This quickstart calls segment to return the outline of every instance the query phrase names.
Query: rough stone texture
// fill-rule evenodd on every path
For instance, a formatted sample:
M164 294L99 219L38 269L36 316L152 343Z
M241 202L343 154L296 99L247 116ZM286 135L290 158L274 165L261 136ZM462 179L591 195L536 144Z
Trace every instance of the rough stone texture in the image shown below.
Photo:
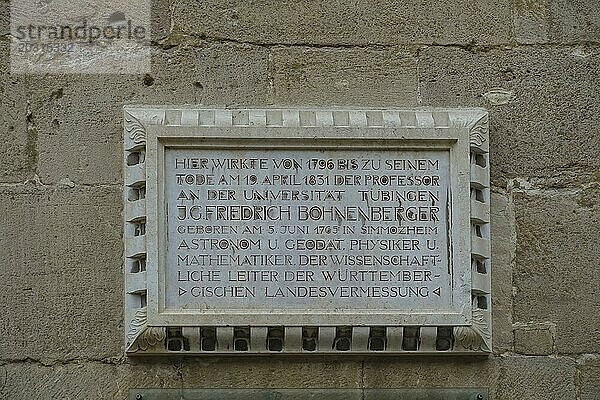
M339 49L333 50L297 48L293 49L275 49L271 54L272 93L270 103L278 105L362 105L367 104L371 106L415 105L417 97L417 72L416 59L407 51L381 51L357 49Z
M600 392L600 357L597 355L585 355L578 360L579 377L580 385L580 400L593 400L597 399Z
M505 357L500 360L499 373L499 380L495 399L563 400L576 398L576 369L575 362L569 358L529 357Z
M76 79L63 76L33 76L29 79L31 87L36 87L31 107L38 134L39 167L38 172L42 183L49 184L68 179L78 184L117 184L121 183L122 143L122 105L129 104L209 103L229 106L265 104L267 95L267 56L265 52L238 46L217 45L204 49L175 49L156 54L153 60L153 73L145 76L105 76L85 75Z
M131 388L226 387L488 387L493 399L597 399L600 392L598 264L600 153L599 117L600 107L600 9L594 0L503 0L394 2L234 1L152 0L153 72L141 76L94 75L9 75L9 0L0 0L0 259L0 307L0 398L126 399ZM122 112L123 104L183 104L187 103L223 106L308 105L487 107L490 111L493 188L491 214L494 355L488 358L456 357L261 357L133 359L123 357L121 208Z
M119 188L53 187L41 188L29 187L0 187L0 281L4 283L0 296L0 305L4 311L1 323L0 347L3 359L23 360L29 358L38 360L51 359L96 358L119 357L123 346L116 338L121 336L122 309L121 236L121 192Z
M494 387L497 381L497 366L495 360L486 358L458 357L449 358L443 357L420 357L417 361L405 358L383 357L385 358L369 359L365 361L364 372L364 385L368 388L407 388L462 387Z
M513 20L516 42L521 43L531 44L538 43L548 43L548 15L546 0L514 0Z
M6 377L6 384L0 391L0 396L7 399L42 398L46 399L57 398L67 399L88 398L105 399L110 398L106 393L114 393L118 384L116 380L116 368L112 365L99 363L54 365L48 366L32 363L16 363L6 365L0 368L5 369ZM125 399L125 395L119 398Z
M191 388L274 388L278 387L299 388L322 388L333 387L356 388L361 386L362 365L359 361L343 359L300 357L278 357L274 358L258 357L226 357L224 358L191 359L184 362L182 372L184 387Z
M278 360L252 357L250 358L220 358L177 360L143 359L130 364L93 362L85 361L66 364L55 364L47 365L31 362L23 362L4 365L0 365L0 397L8 399L44 398L50 399L126 399L130 389L139 388L254 388L284 387L297 388L309 387L320 388L335 387L360 388L361 362L332 362L303 359L290 360L286 358Z
M512 199L505 194L491 193L491 236L494 240L492 242L492 287L493 349L494 353L502 353L512 349L512 272L515 255L515 242L516 236L514 220L514 210L512 206Z
M598 43L600 36L600 8L586 0L514 0L513 22L515 35L517 42L530 44L541 43L566 43L593 42Z
M215 45L199 52L195 60L195 80L191 83L194 88L200 91L200 96L194 101L201 104L222 105L227 107L246 106L257 106L266 104L268 95L268 54L267 50L249 46ZM165 66L164 74L170 73L170 68ZM179 76L172 76L171 79L179 79Z
M0 395L13 399L38 398L60 398L68 399L91 398L103 399L126 398L131 388L196 388L207 387L240 388L263 387L371 387L399 387L416 388L439 387L490 387L491 399L575 399L576 362L563 358L554 359L539 357L507 357L495 362L489 360L424 358L416 366L413 360L388 358L364 361L364 383L360 379L361 363L335 360L324 362L312 360L271 361L263 358L190 360L169 362L154 359L132 364L113 364L90 362L51 365L47 366L28 362L0 365L0 370L7 380L0 390ZM593 381L588 388L593 389Z
M598 116L600 112L600 81L596 78L600 72L600 52L584 57L572 48L518 48L511 51L497 50L474 52L453 48L431 47L422 51L419 64L422 104L438 106L480 106L488 108L490 112L491 173L494 179L504 176L538 176L551 175L558 170L573 169L595 169L600 163L598 124ZM482 96L495 88L501 88L512 93L516 97L507 104L493 105Z
M169 35L171 27L171 18L170 5L171 1L167 0L151 0L151 15L152 33L151 38L152 42L160 42Z
M592 41L598 43L600 38L600 7L593 2L582 0L547 0L549 4L549 22L550 34L553 41L562 42Z
M145 364L118 364L95 362L76 362L65 364L44 365L30 362L24 362L0 366L0 373L5 372L6 384L0 387L0 397L10 399L128 399L130 389L137 388L174 388L181 387L181 365L175 362L156 360Z
M516 290L514 302L514 322L555 322L557 331L556 348L559 353L588 353L600 351L600 299L598 289L600 274L598 267L600 256L596 242L597 233L600 229L600 191L597 185L585 191L586 195L567 192L515 193L515 210L517 221L517 258L513 280Z
M508 43L511 36L511 16L510 1L479 0L459 3L448 0L433 2L422 0L409 3L401 3L391 0L380 1L376 3L341 0L333 2L316 2L308 0L294 1L261 1L251 2L240 0L214 0L201 2L197 0L175 0L173 18L176 29L188 34L214 39L220 39L254 43L344 45L425 43L464 44L473 42L489 44Z
M548 324L529 324L515 327L514 332L515 352L526 355L548 355L553 353L554 349L555 326Z
M10 0L0 0L0 36L4 37L6 34L10 33Z
M21 182L32 176L35 172L36 154L35 139L36 133L28 119L28 113L27 100L24 80L21 76L10 75L9 46L8 42L0 41L0 134L2 138L0 145L0 182Z
M128 83L135 79L131 77L101 77L86 74L77 80L56 76L32 76L29 84L37 87L31 99L31 118L35 123L37 133L38 167L37 171L43 184L53 184L65 179L81 184L118 184L121 174L120 138L118 134L120 123L114 116L120 107L116 100L121 96L126 95ZM122 91L109 96L112 86L119 86Z

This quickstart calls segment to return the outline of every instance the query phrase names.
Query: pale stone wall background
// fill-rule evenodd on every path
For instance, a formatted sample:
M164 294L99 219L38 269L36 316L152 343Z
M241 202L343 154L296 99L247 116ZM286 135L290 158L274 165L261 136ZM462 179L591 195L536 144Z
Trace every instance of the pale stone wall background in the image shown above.
M18 76L8 74L8 1L0 0L0 133L0 399L124 399L133 387L453 387L488 386L494 399L597 399L600 395L600 125L600 2L596 0L561 0L313 1L153 0L153 71L148 76ZM490 109L491 138L494 353L490 358L415 357L261 357L137 360L123 358L121 205L122 105L143 103L242 106L300 105L411 106L481 106Z

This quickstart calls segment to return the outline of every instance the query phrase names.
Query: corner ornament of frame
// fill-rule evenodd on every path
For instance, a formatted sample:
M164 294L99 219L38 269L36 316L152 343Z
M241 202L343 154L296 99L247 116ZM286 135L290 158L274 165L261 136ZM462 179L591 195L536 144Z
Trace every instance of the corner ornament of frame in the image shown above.
M465 349L475 351L480 351L491 352L491 336L488 322L486 320L486 316L482 310L473 310L473 324L470 326L460 326L454 328L454 333L457 345L461 346Z
M134 144L145 144L146 140L146 128L139 120L129 113L126 113L125 122L125 129L128 134L130 139L132 140Z
M488 115L486 114L479 119L471 128L469 134L470 132L470 143L471 147L481 148L484 143L488 140Z
M140 351L146 351L151 348L164 341L166 337L166 329L163 327L151 327L147 326L147 308L143 307L136 312L134 317L129 326L129 331L127 334L127 347L126 351L129 353L134 353Z

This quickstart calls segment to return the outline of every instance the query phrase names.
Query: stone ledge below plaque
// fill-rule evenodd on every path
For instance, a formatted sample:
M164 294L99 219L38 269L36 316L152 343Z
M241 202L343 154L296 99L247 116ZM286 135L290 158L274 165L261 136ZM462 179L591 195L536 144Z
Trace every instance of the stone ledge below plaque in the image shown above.
M273 388L271 389L134 389L130 391L129 400L179 400L183 399L190 400L219 400L223 399L238 400L303 400L308 398L315 400L321 399L332 400L414 400L420 399L437 400L489 400L489 392L488 388L457 388L445 389L439 388L417 389L323 389L317 388L305 389L283 389Z
M319 353L424 354L485 353L491 351L488 122L483 109L221 109L212 108L131 106L124 109L124 208L126 353L131 354L312 354Z

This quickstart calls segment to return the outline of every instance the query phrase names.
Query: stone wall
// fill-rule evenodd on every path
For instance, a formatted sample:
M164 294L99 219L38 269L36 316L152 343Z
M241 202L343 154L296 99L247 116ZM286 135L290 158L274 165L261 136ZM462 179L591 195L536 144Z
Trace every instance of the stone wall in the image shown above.
M315 1L153 0L152 74L145 75L9 75L8 1L0 0L0 83L0 296L0 399L125 399L130 388L273 387L489 387L493 399L597 399L600 392L600 252L598 244L600 216L600 5L596 0L348 1ZM127 104L187 104L229 106L326 106L337 105L391 107L436 106L477 106L489 109L491 146L494 348L490 358L454 357L266 357L129 359L123 356L122 259L122 105Z

